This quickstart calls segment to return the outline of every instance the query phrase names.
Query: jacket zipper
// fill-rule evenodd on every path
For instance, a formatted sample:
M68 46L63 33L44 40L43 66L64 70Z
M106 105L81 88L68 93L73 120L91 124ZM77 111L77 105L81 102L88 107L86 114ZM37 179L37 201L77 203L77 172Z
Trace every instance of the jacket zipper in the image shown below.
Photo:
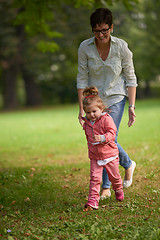
M98 146L96 145L95 144L97 151L97 152L99 156L99 160L101 160L101 158L98 150ZM94 134L93 127L91 127L93 135L94 138Z

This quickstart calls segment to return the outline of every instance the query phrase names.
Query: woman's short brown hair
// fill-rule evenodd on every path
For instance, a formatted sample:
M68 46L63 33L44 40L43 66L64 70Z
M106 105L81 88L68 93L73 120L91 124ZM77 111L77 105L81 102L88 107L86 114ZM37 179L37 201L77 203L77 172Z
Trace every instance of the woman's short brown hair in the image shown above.
M108 24L110 28L112 25L112 13L109 9L105 8L98 8L91 14L90 19L90 24L92 28L92 30L95 28L97 24L99 25L103 23Z

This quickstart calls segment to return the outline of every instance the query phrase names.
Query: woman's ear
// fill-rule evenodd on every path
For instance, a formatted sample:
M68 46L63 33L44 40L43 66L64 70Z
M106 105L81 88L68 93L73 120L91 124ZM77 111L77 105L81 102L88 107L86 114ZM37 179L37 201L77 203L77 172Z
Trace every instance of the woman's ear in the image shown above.
M113 33L113 25L112 23L110 30L111 33Z

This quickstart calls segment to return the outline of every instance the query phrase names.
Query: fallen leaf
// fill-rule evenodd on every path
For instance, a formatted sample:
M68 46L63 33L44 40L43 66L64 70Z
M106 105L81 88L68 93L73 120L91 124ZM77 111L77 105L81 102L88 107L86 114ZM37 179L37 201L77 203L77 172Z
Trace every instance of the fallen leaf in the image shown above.
M31 168L32 172L33 171L37 170L35 168Z
M8 240L13 240L15 239L11 236L8 236Z
M61 187L65 188L69 188L69 186L68 185L64 185Z
M94 211L92 210L94 209L89 206L87 206L87 207L83 209L83 212Z
M14 205L16 202L17 201L12 201L11 205Z
M26 179L26 178L23 174L22 177L25 181Z
M30 233L24 233L25 236L30 236Z
M21 212L17 211L16 210L15 214L19 214Z
M30 201L31 201L28 196L26 199L24 199L25 202Z
M147 208L149 208L148 204L144 206Z

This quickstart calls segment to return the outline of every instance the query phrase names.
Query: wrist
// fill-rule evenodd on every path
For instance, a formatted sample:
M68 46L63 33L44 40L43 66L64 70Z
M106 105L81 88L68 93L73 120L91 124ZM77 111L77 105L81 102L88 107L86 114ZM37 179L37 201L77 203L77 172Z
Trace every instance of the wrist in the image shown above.
M79 114L80 115L84 115L84 111L80 111Z
M100 135L101 143L106 141L105 135Z
M78 112L83 114L84 113L84 109L83 108L79 110L80 111Z
M129 105L129 109L133 107L135 110L135 105L131 105L133 104Z

